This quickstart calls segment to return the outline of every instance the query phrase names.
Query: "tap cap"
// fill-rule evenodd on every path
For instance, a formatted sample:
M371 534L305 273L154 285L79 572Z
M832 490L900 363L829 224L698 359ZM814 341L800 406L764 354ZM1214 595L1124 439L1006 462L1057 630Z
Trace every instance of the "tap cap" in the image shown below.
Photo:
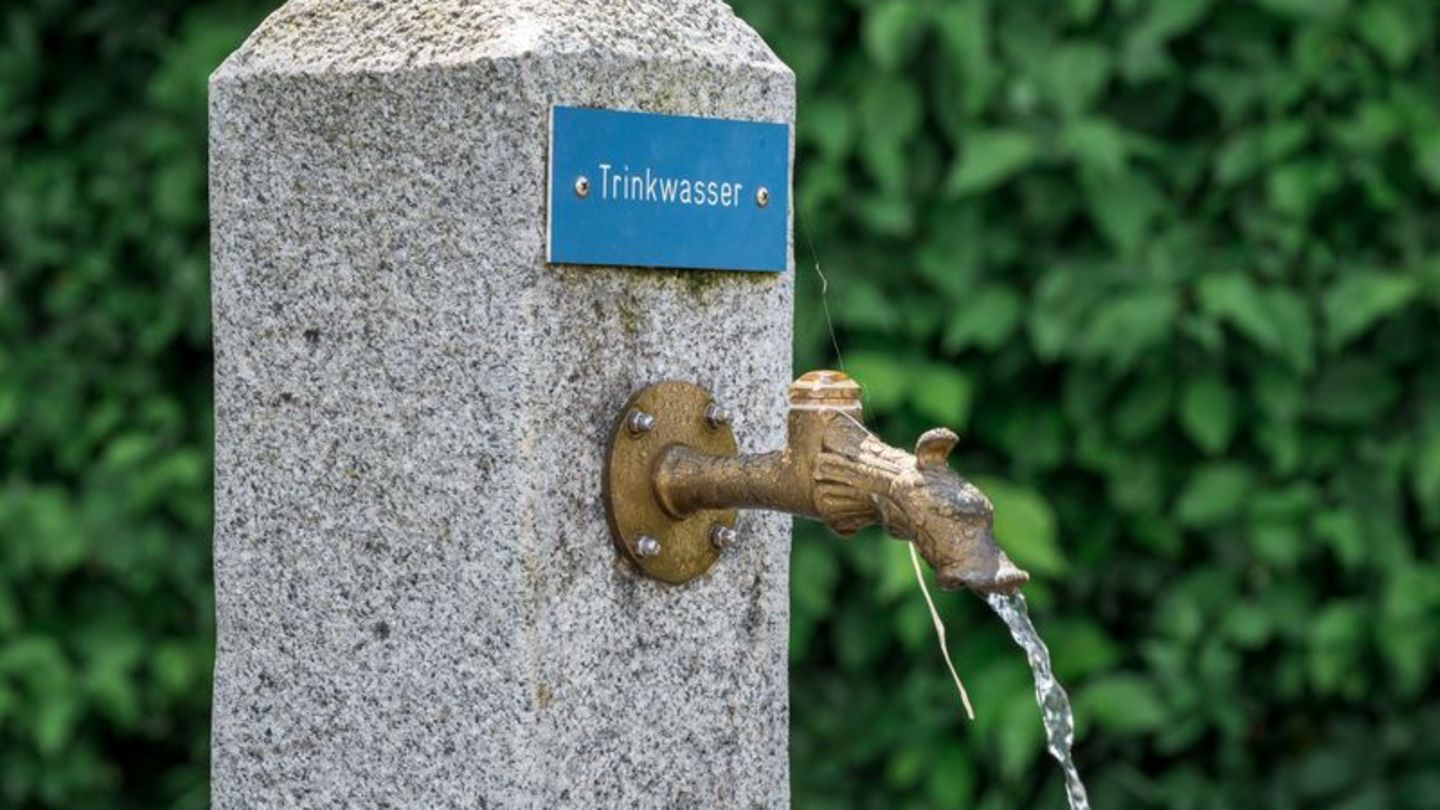
M789 402L792 409L818 410L823 409L850 410L859 411L861 407L861 388L859 384L843 372L828 370L809 371L794 381L789 388Z

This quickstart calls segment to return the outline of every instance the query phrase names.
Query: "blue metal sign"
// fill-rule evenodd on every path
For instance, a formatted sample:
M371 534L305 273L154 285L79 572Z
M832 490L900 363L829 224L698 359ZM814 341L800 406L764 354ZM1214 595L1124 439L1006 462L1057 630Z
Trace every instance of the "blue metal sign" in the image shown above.
M675 116L583 108L553 107L551 121L548 227L548 262L559 263L783 272L787 268L789 193L789 126L782 124Z

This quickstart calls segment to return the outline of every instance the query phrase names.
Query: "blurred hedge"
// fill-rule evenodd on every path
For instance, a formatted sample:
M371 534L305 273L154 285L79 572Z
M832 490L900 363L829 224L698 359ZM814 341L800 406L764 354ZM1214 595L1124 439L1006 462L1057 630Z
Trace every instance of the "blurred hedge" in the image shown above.
M209 541L212 431L209 341L205 81L208 73L255 23L262 10L199 6L174 0L42 0L0 8L0 807L203 807L207 797L208 722L213 630Z
M867 383L871 421L898 441L939 423L962 429L956 466L980 480L998 506L1000 540L1037 578L1027 592L1078 710L1080 762L1098 807L1440 808L1440 67L1436 6L1425 0L1000 0L740 1L735 5L798 73L799 364L832 364L811 245L822 263L846 368ZM34 0L0 10L0 604L0 805L58 807L204 805L211 628L208 561L210 416L204 189L204 76L264 13L266 3ZM1058 779L1045 757L1025 663L978 600L941 596L958 662L978 705L977 723L962 721L901 545L871 537L840 542L802 526L795 542L793 598L793 776L796 807L1062 807Z
M869 384L869 410L889 436L912 437L936 422L963 428L957 466L978 476L996 502L1001 542L1037 576L1031 599L1079 713L1079 759L1097 806L1440 808L1440 195L1440 56L1435 3L1404 0L1257 0L753 3L742 8L799 74L799 206L831 285L832 306L849 370ZM844 543L802 531L794 555L795 798L799 806L1063 807L1056 770L1042 755L1041 731L1022 660L977 599L946 599L952 639L980 715L973 727L960 721L900 544ZM827 347L811 270L801 270L802 357L820 363Z

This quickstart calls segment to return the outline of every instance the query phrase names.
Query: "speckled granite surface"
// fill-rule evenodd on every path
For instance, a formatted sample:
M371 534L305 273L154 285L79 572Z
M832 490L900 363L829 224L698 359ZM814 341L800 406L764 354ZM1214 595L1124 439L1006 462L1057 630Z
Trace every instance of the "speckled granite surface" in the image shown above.
M216 589L219 638L215 677L212 787L214 807L782 807L788 804L786 639L789 519L742 514L743 541L704 578L679 589L639 578L611 549L600 499L600 459L613 412L636 387L667 377L691 379L713 388L736 415L742 450L779 446L790 366L791 276L548 267L543 263L547 111L555 103L781 121L793 120L793 76L720 0L305 2L277 11L211 79L211 176L216 394Z

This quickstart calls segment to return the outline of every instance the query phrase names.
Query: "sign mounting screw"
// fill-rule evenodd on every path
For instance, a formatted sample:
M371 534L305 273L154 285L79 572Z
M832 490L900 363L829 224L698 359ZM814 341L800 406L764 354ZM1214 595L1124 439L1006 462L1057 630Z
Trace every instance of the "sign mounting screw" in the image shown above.
M647 535L642 535L635 540L635 550L637 555L644 558L654 557L660 554L661 550L661 546L658 540L651 536Z
M590 181L586 176L582 175L577 177L574 183L574 191L577 196L583 198L588 196L590 189Z
M770 193L767 188L762 186L756 192L755 199L758 206L762 208L766 207L768 205L770 198Z

